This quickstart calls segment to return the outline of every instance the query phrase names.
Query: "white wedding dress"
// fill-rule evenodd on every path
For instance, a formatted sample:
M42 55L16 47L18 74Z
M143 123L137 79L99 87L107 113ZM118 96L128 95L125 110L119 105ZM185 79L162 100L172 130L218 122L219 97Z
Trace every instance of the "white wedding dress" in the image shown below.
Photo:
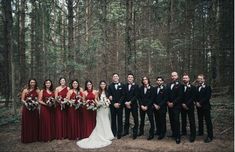
M96 121L96 125L93 131L89 137L81 140L76 143L80 148L87 149L101 148L107 146L111 144L113 142L110 140L114 139L114 137L111 128L110 115L110 111L109 107L105 107L101 106L97 111ZM102 99L106 98L105 93L102 93L101 95L101 99ZM100 100L99 102L104 102L104 100Z

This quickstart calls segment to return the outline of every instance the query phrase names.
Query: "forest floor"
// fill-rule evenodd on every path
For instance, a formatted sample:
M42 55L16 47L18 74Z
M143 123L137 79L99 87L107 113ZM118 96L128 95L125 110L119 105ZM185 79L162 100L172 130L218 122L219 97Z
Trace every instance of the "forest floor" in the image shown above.
M54 140L50 142L45 143L41 142L36 142L28 144L24 144L20 142L20 120L15 120L8 123L3 123L0 126L0 152L18 152L25 151L32 152L47 151L60 152L65 151L63 152L88 151L107 151L105 152L114 151L140 151L150 151L154 152L158 151L167 152L178 151L182 152L199 151L206 151L227 152L234 151L234 98L230 96L226 96L222 97L216 97L211 100L212 106L212 120L214 127L214 131L215 139L210 143L203 143L204 137L197 137L195 142L191 144L188 140L188 137L183 136L181 142L178 146L173 139L167 137L162 140L157 140L157 137L150 141L147 141L147 133L149 128L148 121L146 121L146 127L145 136L142 136L134 140L129 136L122 137L120 140L115 139L111 145L104 148L92 150L87 150L81 149L76 146L76 141L64 140ZM0 119L3 119L4 117L8 117L6 110L0 109ZM168 134L170 134L170 128L167 126ZM168 116L167 117L167 124L169 126Z

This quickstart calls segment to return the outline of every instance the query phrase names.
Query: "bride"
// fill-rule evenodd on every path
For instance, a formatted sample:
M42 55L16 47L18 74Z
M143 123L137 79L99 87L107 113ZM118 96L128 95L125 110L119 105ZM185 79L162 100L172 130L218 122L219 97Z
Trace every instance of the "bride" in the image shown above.
M101 148L109 145L113 142L111 141L114 137L111 129L110 116L109 118L110 113L109 106L110 102L107 98L107 86L106 82L102 80L99 84L99 89L97 97L98 99L97 106L99 107L97 111L96 122L96 126L93 131L89 137L81 140L76 143L80 148L88 149L99 148Z

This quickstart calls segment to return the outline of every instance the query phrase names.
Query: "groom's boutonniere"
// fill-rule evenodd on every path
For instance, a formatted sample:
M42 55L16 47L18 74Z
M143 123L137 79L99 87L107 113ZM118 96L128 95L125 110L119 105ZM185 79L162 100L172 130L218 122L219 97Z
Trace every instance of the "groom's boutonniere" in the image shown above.
M121 83L118 83L118 87L121 91L121 88L122 90Z
M149 91L150 87L150 86L148 86L147 88Z
M177 81L174 83L177 85L180 83Z
M186 86L189 88L192 86L189 84Z
M161 84L160 89L163 89L163 86Z

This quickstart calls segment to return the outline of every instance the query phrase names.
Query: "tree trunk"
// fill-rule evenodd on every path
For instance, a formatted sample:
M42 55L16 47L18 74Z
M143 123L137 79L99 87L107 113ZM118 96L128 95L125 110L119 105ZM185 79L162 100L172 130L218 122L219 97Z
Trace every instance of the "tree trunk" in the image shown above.
M10 83L14 80L14 76L13 78L12 75L14 72L11 67L12 65L12 59L13 55L12 48L12 36L13 20L12 15L11 0L3 0L1 1L3 10L3 14L4 38L4 59L6 64L5 65L5 69L3 70L5 75L4 77L5 79L5 90L4 94L6 98L5 106L8 107L10 96L14 97L12 96L16 95L11 93L14 93L14 83ZM15 102L14 100L13 102Z

